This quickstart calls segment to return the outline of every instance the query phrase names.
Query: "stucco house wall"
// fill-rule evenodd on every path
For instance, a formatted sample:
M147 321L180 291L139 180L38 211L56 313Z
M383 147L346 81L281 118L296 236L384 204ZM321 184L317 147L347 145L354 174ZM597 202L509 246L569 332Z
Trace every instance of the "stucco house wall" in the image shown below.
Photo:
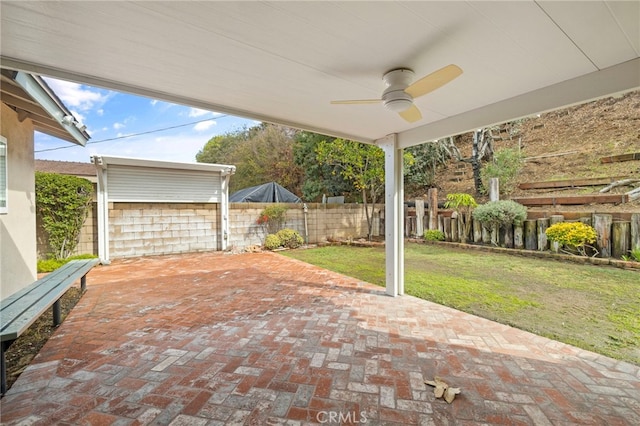
M34 281L37 274L36 246L35 205L34 151L33 144L34 127L30 119L19 122L17 113L1 102L0 133L7 141L8 197L7 203L8 209L7 214L0 214L0 298L4 298Z

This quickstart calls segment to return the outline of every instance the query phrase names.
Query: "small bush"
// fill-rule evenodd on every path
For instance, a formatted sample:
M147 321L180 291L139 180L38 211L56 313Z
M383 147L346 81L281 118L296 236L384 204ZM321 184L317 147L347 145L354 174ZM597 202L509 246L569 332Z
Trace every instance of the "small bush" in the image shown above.
M280 238L277 234L268 234L265 239L264 247L268 250L274 250L281 247L282 246L282 242Z
M46 259L37 261L37 273L45 273L54 271L68 262L72 260L81 259L87 259L96 258L97 256L90 254L83 254L79 255L72 256L66 259Z
M594 228L586 224L579 222L561 222L553 225L546 229L545 233L549 241L556 242L561 246L576 250L583 255L586 255L585 251L585 247L591 244L595 243L597 235Z
M424 239L427 241L444 241L445 239L445 235L442 231L436 230L426 230L424 233Z
M510 194L515 189L517 181L517 176L521 169L524 163L524 159L523 155L519 150L515 149L506 148L495 153L493 161L486 164L481 171L481 175L485 189L489 187L488 183L490 178L498 178L500 190L500 194Z
M494 201L478 206L473 212L473 217L477 220L481 222L481 224L487 228L491 228L496 225L501 227L511 225L520 225L527 218L527 211L526 207L516 202L509 200L501 200L499 201Z
M635 262L640 262L640 247L633 248L635 249L630 250L630 259L637 261Z
M297 230L290 229L286 228L281 230L276 234L279 238L282 246L287 248L294 249L300 247L304 242L304 240Z

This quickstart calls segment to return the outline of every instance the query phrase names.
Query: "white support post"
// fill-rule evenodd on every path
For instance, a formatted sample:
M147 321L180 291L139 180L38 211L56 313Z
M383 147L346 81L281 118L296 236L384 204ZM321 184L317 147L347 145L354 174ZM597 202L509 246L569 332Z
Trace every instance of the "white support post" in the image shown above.
M398 147L397 134L392 134L376 141L377 145L385 151L385 233L386 277L386 293L393 297L404 294L404 223L403 208L404 204L403 181L403 150Z
M220 201L221 213L220 215L221 219L221 242L220 246L222 251L227 250L230 237L229 208L229 189L230 173L224 173L224 171L221 175L221 203Z
M107 171L102 163L102 159L100 157L94 156L92 160L96 167L98 180L97 191L97 200L98 238L98 256L101 263L106 265L110 263L109 255L109 207L107 181Z

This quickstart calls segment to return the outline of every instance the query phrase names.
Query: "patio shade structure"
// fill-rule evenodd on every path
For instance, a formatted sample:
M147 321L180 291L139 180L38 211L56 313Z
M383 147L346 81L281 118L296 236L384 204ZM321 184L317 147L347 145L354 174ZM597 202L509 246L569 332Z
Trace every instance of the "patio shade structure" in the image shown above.
M466 131L640 88L640 1L389 2L33 2L3 1L0 6L2 47L0 66L132 93L378 145L386 151L386 221L387 257L387 294L394 296L403 293L401 212L403 199L401 149ZM461 68L462 74L444 86L414 100L423 117L410 123L377 103L366 105L331 105L333 99L379 99L384 88L382 76L390 70L407 67L419 78L451 64Z

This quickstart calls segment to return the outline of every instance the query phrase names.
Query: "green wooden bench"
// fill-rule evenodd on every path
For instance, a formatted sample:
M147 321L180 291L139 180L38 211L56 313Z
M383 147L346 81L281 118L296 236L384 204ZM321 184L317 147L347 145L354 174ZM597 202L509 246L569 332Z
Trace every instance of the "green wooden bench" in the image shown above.
M49 308L53 306L53 320L54 326L58 326L61 321L60 299L71 286L79 279L81 280L81 292L86 291L86 275L93 267L99 263L99 259L83 259L71 261L21 290L0 301L0 331L1 361L0 370L1 388L0 392L3 396L6 391L6 367L5 352L14 341Z

